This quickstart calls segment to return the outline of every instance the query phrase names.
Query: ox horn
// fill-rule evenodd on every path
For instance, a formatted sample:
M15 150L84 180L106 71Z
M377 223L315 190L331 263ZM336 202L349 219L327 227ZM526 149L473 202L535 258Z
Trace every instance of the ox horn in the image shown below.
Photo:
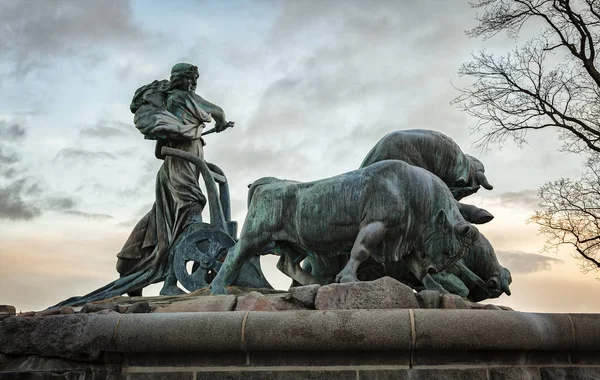
M477 171L476 176L478 183L486 189L488 190L492 190L494 188L493 187L488 181L483 171Z
M510 290L509 285L512 281L511 273L510 272L507 268L503 267L501 271L500 278L500 283L502 291L508 295L508 296L512 295Z
M456 229L457 234L461 236L465 236L469 233L471 229L471 225L470 224L466 222L462 222L457 225L455 229Z

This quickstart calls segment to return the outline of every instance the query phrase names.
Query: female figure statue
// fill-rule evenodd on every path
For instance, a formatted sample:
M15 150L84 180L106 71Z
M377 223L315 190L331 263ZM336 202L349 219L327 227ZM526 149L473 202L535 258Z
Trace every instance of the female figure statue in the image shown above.
M233 124L226 122L225 115L222 109L195 94L198 72L197 66L185 63L180 63L173 66L169 80L155 81L137 90L133 98L130 108L134 115L134 123L145 139L157 140L156 157L165 160L157 174L156 183L156 198L151 210L138 222L118 256L117 269L121 277L142 271L155 272L153 282L158 282L157 277L163 277L165 282L160 295L170 295L184 293L178 286L169 257L169 250L188 224L201 221L201 212L207 202L198 183L200 174L195 164L182 159L170 156L163 157L159 152L163 145L185 151L203 158L203 141L201 134L205 124L214 119L216 132L220 132ZM141 288L128 290L129 295L141 295Z
M155 201L151 209L136 225L118 255L117 268L120 278L83 296L72 297L54 306L79 305L121 295L127 293L132 296L141 294L144 287L164 280L164 285L160 292L161 295L171 295L184 293L178 287L173 268L171 248L186 227L196 222L201 222L201 212L207 202L198 183L200 172L193 163L171 156L162 157L161 150L164 145L202 157L204 141L201 136L205 124L215 119L215 131L220 132L229 127L233 126L233 122L227 123L222 109L195 94L198 72L198 67L185 63L179 63L172 67L170 80L155 81L138 89L135 93L130 108L134 116L134 124L146 139L156 140L156 157L165 160L157 173L155 189Z

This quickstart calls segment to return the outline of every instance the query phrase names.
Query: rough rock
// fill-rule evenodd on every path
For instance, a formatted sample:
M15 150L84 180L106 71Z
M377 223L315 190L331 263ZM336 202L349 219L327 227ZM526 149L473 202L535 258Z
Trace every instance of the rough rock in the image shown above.
M110 310L118 312L119 310L119 306L117 303L113 302L104 302L100 303L88 303L83 306L81 310L81 313L92 313L99 312L103 310Z
M318 291L321 285L317 284L310 285L294 287L289 289L290 296L301 303L307 307L311 308L315 308L315 299Z
M60 308L60 314L74 314L75 312L74 308L70 306L64 306Z
M320 287L315 300L315 306L317 310L356 309L408 309L419 308L419 304L412 288L390 277L384 277L377 280L351 283L336 284L332 284Z
M127 308L125 313L129 314L134 313L148 313L152 311L151 307L147 301L140 301L142 302L137 302Z
M168 305L156 308L155 313L186 312L196 312L203 311L207 312L226 311L230 311L234 309L236 302L236 297L232 295L226 295L222 296L201 296L172 303Z
M10 305L0 305L0 313L6 313L10 315L15 315L16 313L16 309L14 306Z
M103 309L95 313L95 314L104 315L116 314L120 314L120 312L112 309Z
M235 310L238 311L266 311L289 310L302 310L307 308L296 302L288 295L269 295L267 296L257 292L252 291L243 297L239 297Z
M18 317L31 317L35 315L36 313L33 311L29 311L27 312L23 312L16 315Z
M437 291L433 290L423 290L415 294L418 300L421 308L431 309L435 309L440 308L442 294Z
M496 305L491 304L487 304L483 306L484 311L485 310L503 310L503 309Z
M38 312L34 315L37 317L43 317L52 315L56 315L60 314L60 309L49 309L39 312Z
M447 309L470 309L469 305L465 301L462 297L452 294L443 294L441 299L441 303L440 308Z

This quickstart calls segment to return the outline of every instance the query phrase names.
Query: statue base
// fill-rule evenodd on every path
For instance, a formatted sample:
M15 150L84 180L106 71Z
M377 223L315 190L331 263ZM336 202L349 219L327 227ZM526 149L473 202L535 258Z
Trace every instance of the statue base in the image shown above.
M38 317L11 316L0 321L0 378L8 380L25 378L46 379L63 378L92 379L333 379L468 379L477 380L500 379L600 379L600 314L542 314L492 310L381 309L377 310L301 310L266 312L250 311L123 314L106 312Z
M0 378L4 380L25 378L42 379L60 378L130 380L153 379L353 379L466 379L473 380L506 379L600 379L600 314L546 314L517 312L490 305L486 306L434 292L416 293L391 279L384 278L373 282L299 287L286 292L232 288L229 296L209 296L205 290L174 297L119 297L75 309L68 307L18 315L0 314Z

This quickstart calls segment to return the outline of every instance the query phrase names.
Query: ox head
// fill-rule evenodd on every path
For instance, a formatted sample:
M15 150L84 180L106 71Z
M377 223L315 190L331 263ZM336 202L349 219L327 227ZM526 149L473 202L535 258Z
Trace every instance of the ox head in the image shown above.
M509 286L512 280L510 271L498 262L494 249L490 243L484 236L480 236L479 242L474 246L471 249L461 262L456 264L461 272L461 277L470 290L468 298L473 301L478 302L490 298L497 298L504 293L511 295Z
M434 274L442 271L462 258L474 244L478 241L479 233L476 228L464 220L454 223L449 219L445 211L441 208L435 217L433 232L424 240L422 268L421 272L424 276L425 273Z
M483 164L475 157L465 154L467 161L468 169L465 177L461 177L449 186L455 199L458 200L475 193L482 187L488 190L492 190L493 186L488 181L485 175L485 169Z
M506 267L502 267L499 274L491 277L486 280L481 280L481 283L476 283L476 286L470 287L470 291L468 297L472 302L479 302L491 298L498 298L504 293L510 296L511 292L509 286L512 281L511 273Z

